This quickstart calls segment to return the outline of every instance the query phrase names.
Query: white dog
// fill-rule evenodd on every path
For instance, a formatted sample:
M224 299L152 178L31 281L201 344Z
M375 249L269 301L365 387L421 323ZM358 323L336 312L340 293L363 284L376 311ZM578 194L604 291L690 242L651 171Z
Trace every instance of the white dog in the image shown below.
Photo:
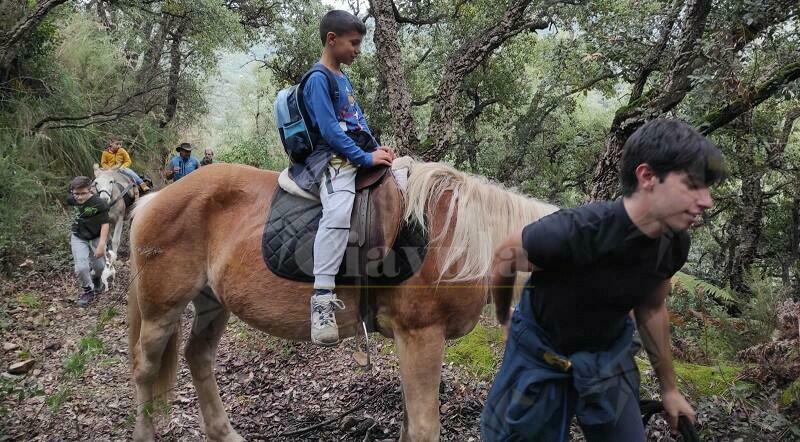
M109 280L114 281L116 271L114 266L114 262L116 258L116 253L112 250L106 250L106 256L105 267L102 273L101 277L102 287L104 292L108 291L110 287Z

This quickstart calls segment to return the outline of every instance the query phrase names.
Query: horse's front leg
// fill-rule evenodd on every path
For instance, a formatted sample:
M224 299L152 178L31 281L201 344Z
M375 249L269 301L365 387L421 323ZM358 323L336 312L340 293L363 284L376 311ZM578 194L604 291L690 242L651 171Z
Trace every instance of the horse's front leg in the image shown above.
M439 388L445 341L443 328L437 327L428 327L423 329L409 330L395 330L395 335L399 358L405 410L404 419L400 440L417 442L428 441L438 441L440 436L439 405Z
M124 222L124 215L120 215L114 225L114 229L113 234L111 240L111 247L115 254L115 258L118 254L123 232Z

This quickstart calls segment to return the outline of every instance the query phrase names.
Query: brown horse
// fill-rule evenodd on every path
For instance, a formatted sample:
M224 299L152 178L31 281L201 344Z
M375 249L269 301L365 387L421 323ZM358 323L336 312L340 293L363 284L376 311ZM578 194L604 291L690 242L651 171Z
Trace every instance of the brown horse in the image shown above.
M134 440L154 440L151 403L165 398L175 383L180 317L189 302L194 303L196 314L185 354L197 395L206 434L210 440L230 441L243 440L232 427L223 407L213 370L217 346L231 312L250 325L272 335L290 340L309 340L309 299L313 286L284 279L270 272L262 260L261 247L262 231L279 174L238 165L211 165L195 172L155 194L145 197L135 210L131 231L132 281L128 299L129 345L138 406ZM418 441L438 440L440 431L438 394L445 340L465 335L474 327L487 300L487 279L495 246L510 233L554 210L554 206L518 195L479 177L471 176L445 165L433 163L412 163L404 203L406 219L426 220L430 246L417 274L396 287L375 289L379 332L396 340L404 402L404 418L400 439ZM358 290L344 287L337 291L348 308L337 313L341 337L354 336L360 323L357 317Z

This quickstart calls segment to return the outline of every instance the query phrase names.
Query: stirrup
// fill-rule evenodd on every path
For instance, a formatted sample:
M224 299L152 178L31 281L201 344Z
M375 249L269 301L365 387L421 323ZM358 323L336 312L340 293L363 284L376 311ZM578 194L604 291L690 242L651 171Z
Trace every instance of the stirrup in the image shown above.
M365 341L364 350L365 355L366 353L366 365L363 367L370 372L372 370L371 357L370 349L369 336L366 324L362 319L361 323Z

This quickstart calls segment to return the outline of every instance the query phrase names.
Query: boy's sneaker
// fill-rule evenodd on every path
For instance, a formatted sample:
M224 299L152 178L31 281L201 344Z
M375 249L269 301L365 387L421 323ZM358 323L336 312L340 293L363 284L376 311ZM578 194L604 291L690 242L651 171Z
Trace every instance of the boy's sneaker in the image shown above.
M310 301L311 307L311 338L313 343L325 346L332 346L337 344L339 340L338 329L335 317L335 309L345 309L343 302L337 299L335 294L330 290L315 289Z
M83 287L83 293L79 297L77 301L77 305L82 306L86 306L94 299L95 295L93 287Z

